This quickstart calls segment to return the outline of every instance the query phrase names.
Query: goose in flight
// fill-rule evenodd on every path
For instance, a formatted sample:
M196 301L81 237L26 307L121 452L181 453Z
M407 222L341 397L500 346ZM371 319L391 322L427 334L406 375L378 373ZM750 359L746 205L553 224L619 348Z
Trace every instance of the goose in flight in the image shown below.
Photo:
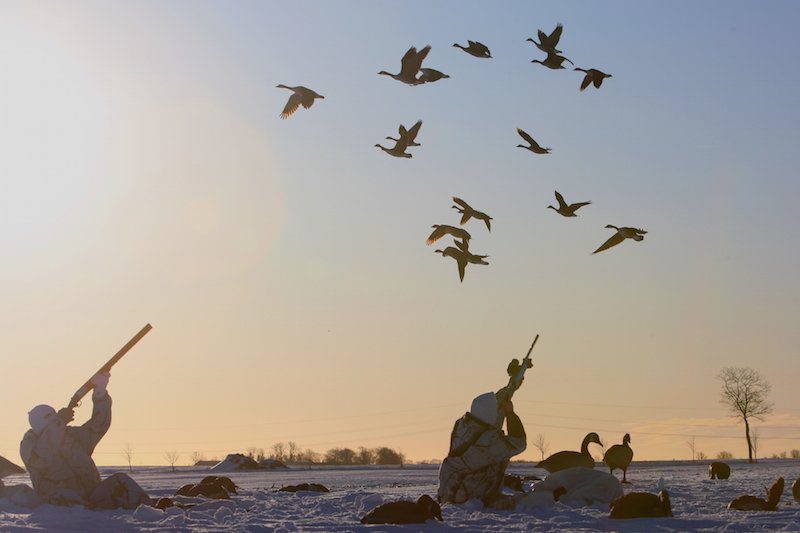
M485 213L478 211L473 208L465 201L457 197L453 197L453 202L459 205L450 206L457 210L462 216L460 223L460 225L463 225L470 220L470 218L481 220L486 224L488 230L491 231L491 223L492 217L491 217Z
M529 38L525 40L533 43L542 51L549 54L552 53L560 53L561 51L556 48L560 39L563 29L563 25L559 23L550 35L545 34L542 30L538 30L537 34L540 42L536 42L533 38Z
M412 86L425 83L417 79L417 75L425 58L431 50L431 46L428 45L418 52L415 47L410 47L401 60L401 71L397 74L392 74L383 70L378 73L380 75L387 75L398 81L405 83Z
M544 148L539 145L530 135L523 130L517 127L518 134L531 146L527 146L520 144L516 146L527 149L537 154L548 154L551 152L551 148Z
M448 234L452 235L455 239L460 239L468 244L471 236L466 230L448 225L433 225L434 230L426 240L426 244L430 245L442 237Z
M575 217L579 216L575 212L582 207L591 204L590 201L571 204L567 204L561 194L557 191L554 192L559 205L558 209L552 205L546 206L552 209L564 217Z
M385 139L392 140L398 142L402 139L406 142L407 146L410 147L421 146L421 144L416 142L415 140L420 130L422 124L422 120L418 120L411 128L407 130L403 125L399 125L399 133L400 137L396 139L390 136Z
M618 231L604 243L599 248L592 253L594 254L606 250L621 243L626 239L630 238L636 241L642 241L647 231L641 229L628 227L618 227L611 225L607 225L606 228L610 228Z
M286 119L297 111L300 105L307 109L311 107L317 98L324 99L325 97L308 88L301 86L292 87L280 84L276 88L284 88L293 91L293 93L290 97L280 116L282 119Z
M405 152L408 146L407 142L404 137L401 136L395 143L394 147L390 148L385 147L380 144L373 145L380 148L386 153L395 157L406 158L412 158L412 154Z
M418 83L430 83L435 82L441 79L451 78L450 76L439 71L431 68L421 68L420 71L421 75L418 79Z
M492 58L490 51L487 46L479 42L475 41L467 40L469 46L465 47L457 43L453 44L453 46L461 49L471 55L475 57L482 58Z
M545 61L541 61L535 59L530 62L534 63L538 63L542 65L551 69L565 69L562 62L566 61L575 66L570 60L565 57L552 52L548 52Z
M485 255L476 255L469 252L466 248L468 248L468 241L462 241L456 241L456 247L447 246L444 250L437 249L434 253L440 253L444 257L451 257L457 262L460 280L462 283L464 278L466 266L468 263L484 265L490 264L484 260L489 256Z
M590 84L594 84L595 89L600 87L604 79L612 77L612 74L607 74L599 70L591 68L591 69L574 68L573 70L585 73L585 76L580 87L580 91L585 90Z

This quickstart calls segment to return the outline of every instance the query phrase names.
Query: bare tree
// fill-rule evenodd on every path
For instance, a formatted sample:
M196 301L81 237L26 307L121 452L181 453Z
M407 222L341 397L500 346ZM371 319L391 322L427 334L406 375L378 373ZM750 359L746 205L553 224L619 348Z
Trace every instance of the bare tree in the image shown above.
M727 407L733 416L740 417L745 425L745 431L748 448L749 463L753 463L753 447L750 432L749 419L753 418L763 420L764 416L771 413L773 405L767 397L771 389L770 384L754 369L743 367L725 367L717 377L722 381L721 403Z
M538 433L532 444L534 447L540 451L541 455L541 460L543 461L545 457L545 453L549 450L550 444L546 441L545 437L542 433Z
M758 428L753 428L751 433L751 437L753 453L753 461L757 463L758 457L759 433Z
M125 448L123 449L122 453L126 460L129 466L129 471L132 472L132 463L133 449L131 445L130 444L126 444Z
M733 454L731 452L727 451L719 451L717 455L717 459L722 460L728 460L733 458Z
M690 450L692 455L692 461L696 461L696 441L695 436L692 436L690 440L686 441L686 444Z
M705 453L701 451L697 451L696 456L696 460L700 461L704 460L708 458L706 454Z
M287 461L291 463L296 461L298 457L299 451L299 446L293 441L289 441L287 444Z
M178 451L169 451L164 453L164 457L172 469L172 472L175 472L175 465L179 457Z
M285 446L283 442L279 442L272 445L271 450L271 458L278 461L286 461L286 450Z
M205 457L203 453L195 451L191 454L190 459L192 465L196 465L201 461L205 460Z

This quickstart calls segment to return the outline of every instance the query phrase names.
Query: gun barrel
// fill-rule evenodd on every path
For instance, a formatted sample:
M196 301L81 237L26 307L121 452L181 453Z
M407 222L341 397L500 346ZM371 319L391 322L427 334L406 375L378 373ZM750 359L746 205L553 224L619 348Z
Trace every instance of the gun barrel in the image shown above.
M136 344L152 329L152 326L148 323L95 373L107 372ZM93 387L91 377L83 386L78 389L69 402L68 408L73 409L79 404L81 400Z

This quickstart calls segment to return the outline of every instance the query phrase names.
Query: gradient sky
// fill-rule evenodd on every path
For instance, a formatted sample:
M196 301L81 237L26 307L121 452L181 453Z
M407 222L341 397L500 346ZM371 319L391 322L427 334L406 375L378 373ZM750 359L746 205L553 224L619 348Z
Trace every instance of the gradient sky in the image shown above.
M0 8L0 286L0 453L15 461L30 407L42 402L62 407L80 384L147 321L155 328L113 371L114 424L94 455L99 464L122 464L122 447L132 445L136 464L162 464L167 450L216 456L288 440L321 452L333 446L388 445L416 460L444 457L451 427L476 394L502 387L509 358L522 356L535 333L541 334L532 369L514 402L530 436L544 432L553 450L577 449L585 432L594 431L611 444L630 431L637 459L687 458L687 437L696 434L698 450L747 455L741 429L719 404L716 375L723 366L754 366L772 383L776 414L761 424L760 456L799 447L800 241L797 210L800 126L800 5L792 2L405 2L141 2L4 2ZM460 285L455 264L424 245L432 223L457 223L453 194L494 216L492 233L472 221L472 251L489 254L489 267L471 267ZM600 90L578 91L581 75L528 63L542 55L525 38L564 22L561 50L578 65L613 73ZM433 85L410 87L375 73L397 70L407 47L433 45L425 64L453 76ZM418 119L425 120L412 160L390 158L372 145ZM274 85L306 85L327 97L283 122L278 116L290 93ZM590 256L611 233L606 224L643 227L648 238ZM563 219L547 209L556 188L570 201L593 200L577 219ZM542 157L516 148L520 126L554 152ZM471 39L488 44L495 58L481 61L450 46Z

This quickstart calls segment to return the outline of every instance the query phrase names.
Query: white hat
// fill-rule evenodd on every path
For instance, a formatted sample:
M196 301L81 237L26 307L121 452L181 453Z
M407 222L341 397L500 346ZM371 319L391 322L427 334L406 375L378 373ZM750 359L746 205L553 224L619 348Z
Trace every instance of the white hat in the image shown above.
M28 414L29 423L31 427L36 434L40 434L48 425L57 419L57 414L54 408L48 405L41 404L34 407Z
M476 397L471 404L470 413L477 418L491 425L495 425L498 418L498 406L496 396L494 392L487 392Z

